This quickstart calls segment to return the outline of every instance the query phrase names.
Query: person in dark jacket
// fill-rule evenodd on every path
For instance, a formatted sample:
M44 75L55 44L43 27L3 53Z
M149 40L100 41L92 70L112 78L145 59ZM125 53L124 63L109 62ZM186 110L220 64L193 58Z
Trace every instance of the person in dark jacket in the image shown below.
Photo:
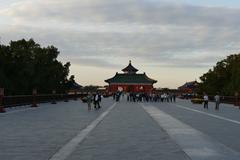
M101 100L101 95L98 93L94 95L94 107L96 110L101 108L100 104Z

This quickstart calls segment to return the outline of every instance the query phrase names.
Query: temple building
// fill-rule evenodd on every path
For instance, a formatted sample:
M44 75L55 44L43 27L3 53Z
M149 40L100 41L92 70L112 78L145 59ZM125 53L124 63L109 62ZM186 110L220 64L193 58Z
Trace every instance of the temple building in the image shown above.
M139 70L132 66L131 61L129 61L129 65L123 69L122 68L123 73L116 73L115 76L109 79L105 80L109 85L108 90L108 92L113 93L118 91L129 92L137 92L148 93L152 92L153 88L153 84L157 82L157 81L152 79L147 76L145 72L141 74L136 72Z
M196 93L196 91L199 85L199 83L195 80L196 81L187 82L183 85L179 87L178 86L178 90L182 93L192 94Z

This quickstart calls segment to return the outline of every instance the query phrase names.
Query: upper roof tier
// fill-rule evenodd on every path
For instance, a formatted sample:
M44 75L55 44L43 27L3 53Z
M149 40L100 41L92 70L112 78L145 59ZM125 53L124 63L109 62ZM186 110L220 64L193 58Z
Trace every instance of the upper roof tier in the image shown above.
M131 61L130 59L129 64L129 65L123 69L122 70L124 73L129 74L134 74L139 70L137 69L136 68L132 66Z

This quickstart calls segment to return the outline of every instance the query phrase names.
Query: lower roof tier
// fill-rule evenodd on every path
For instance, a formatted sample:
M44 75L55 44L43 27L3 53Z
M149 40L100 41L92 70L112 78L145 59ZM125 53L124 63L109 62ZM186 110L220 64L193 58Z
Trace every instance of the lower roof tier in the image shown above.
M118 83L125 84L123 83L132 84L153 84L157 82L157 81L150 78L144 73L142 74L123 74L115 73L117 74L113 77L109 79L108 79L104 81L110 84L114 83Z

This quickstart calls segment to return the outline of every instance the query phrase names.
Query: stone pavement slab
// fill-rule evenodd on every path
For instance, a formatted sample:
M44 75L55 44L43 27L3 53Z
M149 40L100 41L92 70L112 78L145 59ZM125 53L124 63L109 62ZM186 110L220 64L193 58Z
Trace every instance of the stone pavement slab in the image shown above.
M61 102L56 105L48 104L40 104L40 108L28 108L24 107L19 111L15 110L0 114L0 160L48 160L80 133L84 131L89 124L91 124L103 114L115 103L111 98L103 99L102 104L103 108L97 111L93 110L88 113L87 105L79 101ZM177 143L175 139L170 137L164 128L164 124L160 125L141 107L139 103L131 103L123 99L98 123L86 135L82 141L76 145L73 151L65 160L129 160L153 160L157 159L170 160L189 160L189 157ZM201 106L192 105L187 101L179 101L176 103L146 103L146 105L151 105L169 115L183 124L186 124L194 129L194 131L199 131L214 141L222 144L233 150L239 152L240 144L239 138L240 128L238 124L216 118L197 112L192 111L189 109L195 109L199 111L214 114L220 116L232 117L233 120L239 121L239 111L238 109L223 105L218 112L214 111L211 107L209 110L203 110ZM177 105L189 108L185 109L178 107ZM179 124L177 131L182 131ZM192 134L195 136L200 134ZM210 106L214 105L210 103Z
M217 112L215 109L215 103L213 102L209 102L208 106L209 106L208 110L207 110L203 108L203 104L194 104L189 100L177 99L177 104L182 105L184 105L186 107L196 109L200 111L202 111L213 114L220 116L221 116L235 120L240 121L240 117L239 115L240 111L239 107L237 107L231 104L228 104L220 103L219 109Z
M149 103L152 105L157 107L161 110L170 115L173 117L205 134L235 151L240 152L240 140L239 136L240 132L240 125L232 122L217 118L210 116L206 115L211 114L224 117L233 119L234 120L239 121L240 114L240 110L230 105L226 104L221 104L220 109L220 111L215 111L213 108L213 103L210 103L209 108L208 110L204 110L202 105L192 105L191 102L184 100L178 100L177 104L173 103ZM188 110L178 107L178 105L191 109L196 110L202 112L195 112L190 110ZM208 114L204 114L200 113L203 112Z
M160 126L164 128L171 137L172 139L176 141L179 146L194 160L224 160L228 159L229 160L239 160L240 155L239 153L224 145L220 143L214 139L184 123L178 120L155 107L148 104L141 104L144 109L151 115Z
M128 103L123 101L118 103L116 107L105 118L89 135L76 149L74 153L66 160L157 160L161 159L166 160L188 160L189 158L173 140L171 140L167 133L159 127L157 123L142 109L138 103Z
M23 110L20 112L9 112L1 114L0 115L0 160L46 160L50 158L55 152L65 144L74 136L81 130L84 128L95 119L110 106L114 103L104 98L102 104L103 108L98 111L92 111L88 112L87 105L83 103L79 100L78 101L60 102L54 105L48 103L44 104L40 104L38 108L29 109Z

